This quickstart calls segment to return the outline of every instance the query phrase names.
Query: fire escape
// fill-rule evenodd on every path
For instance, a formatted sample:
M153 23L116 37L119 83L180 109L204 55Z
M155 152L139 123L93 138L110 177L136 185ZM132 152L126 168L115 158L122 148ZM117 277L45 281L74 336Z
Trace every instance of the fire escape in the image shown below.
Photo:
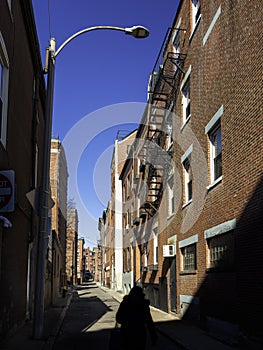
M171 158L166 148L167 130L167 115L171 112L170 107L175 100L179 89L181 78L184 73L183 68L184 62L186 55L169 51L166 38L160 52L152 73L149 85L149 95L147 107L147 122L143 145L139 154L142 160L144 176L147 186L144 201L140 208L140 216L153 216L158 210L161 202L165 184L167 180L169 172L172 166Z

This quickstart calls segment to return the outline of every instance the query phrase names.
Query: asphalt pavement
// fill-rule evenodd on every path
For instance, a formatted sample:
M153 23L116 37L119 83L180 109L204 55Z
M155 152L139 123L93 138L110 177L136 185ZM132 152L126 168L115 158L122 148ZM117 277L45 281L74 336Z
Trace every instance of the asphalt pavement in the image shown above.
M76 347L82 347L88 345L90 349L109 349L110 330L115 327L115 315L119 305L119 300L115 298L105 289L100 288L95 285L90 284L85 286L79 287L77 294L74 295L62 325L60 331L55 340L52 349L55 350L62 350L72 349ZM182 347L160 333L159 338L157 343L154 347L155 350L161 350L165 345L165 349L170 350L181 350ZM147 341L147 350L152 348L149 338Z

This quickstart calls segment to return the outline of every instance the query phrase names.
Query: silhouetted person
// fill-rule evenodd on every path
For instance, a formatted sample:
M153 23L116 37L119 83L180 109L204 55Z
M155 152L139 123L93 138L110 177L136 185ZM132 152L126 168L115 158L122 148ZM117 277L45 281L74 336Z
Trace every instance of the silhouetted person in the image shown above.
M156 343L157 337L155 326L150 313L149 300L145 299L143 291L141 287L135 286L130 291L129 295L125 296L122 301L116 314L116 321L121 324L121 349L130 350L141 350L145 349L146 344L147 328L148 328L151 338L153 346Z

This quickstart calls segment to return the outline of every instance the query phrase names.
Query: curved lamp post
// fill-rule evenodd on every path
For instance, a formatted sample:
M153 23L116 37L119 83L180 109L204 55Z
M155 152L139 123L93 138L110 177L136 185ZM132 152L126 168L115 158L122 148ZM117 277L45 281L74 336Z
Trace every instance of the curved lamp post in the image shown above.
M33 337L36 339L40 339L43 335L44 313L44 292L46 261L45 257L48 237L48 212L50 208L50 149L51 135L52 119L53 105L54 83L55 61L56 57L69 42L78 36L90 31L99 30L114 30L121 31L136 38L146 38L149 34L149 30L142 26L135 26L127 28L124 28L112 26L96 26L83 29L70 37L56 50L56 42L54 38L50 38L50 44L46 51L46 61L44 71L47 75L47 90L46 101L43 152L42 175L41 185L39 195L39 226L37 252L36 281L34 308Z

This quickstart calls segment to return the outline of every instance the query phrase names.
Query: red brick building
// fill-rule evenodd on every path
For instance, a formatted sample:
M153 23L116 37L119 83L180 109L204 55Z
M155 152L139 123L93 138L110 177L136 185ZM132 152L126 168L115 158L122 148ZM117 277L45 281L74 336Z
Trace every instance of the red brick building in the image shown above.
M52 200L54 201L54 205L52 209L52 213L51 217L52 221L51 228L52 226L52 252L51 267L52 271L51 296L51 300L56 300L66 283L67 278L66 275L66 249L67 221L67 187L68 176L67 163L64 149L61 141L57 138L53 137L51 141L50 172L50 181Z
M77 209L76 209L72 207L68 207L67 212L67 226L66 249L66 269L67 281L71 283L72 284L76 284L77 282L77 260L78 238L78 216Z
M78 238L77 258L77 283L81 285L84 280L85 266L85 259L84 248L85 242L84 238L80 238L82 237Z
M263 310L261 277L263 272L262 225L263 122L262 115L262 37L259 31L261 18L260 4L254 0L243 4L227 0L221 1L181 0L172 27L168 32L150 79L148 104L145 110L134 144L134 158L138 160L139 168L134 167L130 183L132 187L129 203L124 202L124 229L126 223L129 206L133 205L132 229L140 254L140 268L134 267L134 279L141 283L152 305L200 323L210 329L224 329L233 335L241 331L260 334L260 325L254 321L259 320ZM123 178L123 189L126 185L128 173Z
M31 206L27 196L32 191L38 188L41 182L41 172L43 147L45 96L45 85L42 73L42 66L36 29L31 1L0 1L0 139L0 171L13 171L14 177L14 185L12 190L0 188L1 197L7 193L14 194L14 205L12 209L1 206L0 216L4 216L12 223L12 227L8 228L2 227L2 219L0 223L0 298L0 339L12 334L28 319L32 318L34 302L35 284L36 250L38 230L37 209L35 205Z

